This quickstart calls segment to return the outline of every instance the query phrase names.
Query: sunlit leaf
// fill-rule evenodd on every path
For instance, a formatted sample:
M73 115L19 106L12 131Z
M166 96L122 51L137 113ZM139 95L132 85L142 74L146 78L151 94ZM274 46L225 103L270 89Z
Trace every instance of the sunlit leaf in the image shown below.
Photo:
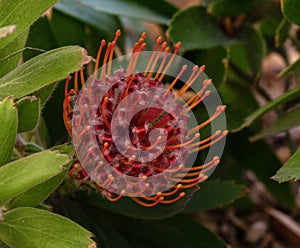
M61 153L57 151L46 150L9 163L5 165L0 168L0 202L4 202L23 193L32 188L52 178L62 172L66 168L64 168L71 160L70 156Z
M87 247L95 242L91 238L92 234L77 224L64 217L51 213L47 211L28 207L23 208L17 208L6 212L3 216L4 220L0 222L0 239L13 248L38 248L42 247L49 248L55 248L59 247L70 248L80 248Z
M7 0L1 0L0 17L0 27L12 25L16 25L16 29L12 34L0 39L0 48L4 47L4 46L10 42L15 38L34 22L42 14L58 0L42 0L44 1L36 0L13 0L15 1Z
M82 66L90 61L91 59L86 53L83 48L76 46L69 46L56 49L50 51L35 57L15 69L0 79L0 97L4 97L12 94L16 99L17 98L25 96L46 86L51 84L56 81L66 78L71 73L77 70Z
M40 100L33 96L29 97L27 97L23 98L16 103L18 107L18 133L29 131L34 129L37 125L39 120L40 110Z
M0 50L0 77L1 77L8 73L12 70L18 65L20 58L22 54L22 50L25 46L28 35L28 29L26 29L21 33L14 39L9 43L2 48Z
M15 106L11 97L9 97L2 100L0 98L0 123L1 121L0 130L0 166L10 161L11 155L14 147L17 131L18 123L17 110Z

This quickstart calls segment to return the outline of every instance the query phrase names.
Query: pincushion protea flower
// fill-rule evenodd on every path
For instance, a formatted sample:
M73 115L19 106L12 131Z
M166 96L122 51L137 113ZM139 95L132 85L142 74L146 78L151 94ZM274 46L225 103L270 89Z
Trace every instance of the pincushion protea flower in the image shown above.
M106 45L106 41L102 39L96 60L94 73L86 84L83 69L75 73L74 82L74 89L69 89L70 76L66 81L65 90L65 98L63 104L63 114L65 126L72 138L80 163L75 163L68 174L80 180L86 179L95 183L104 197L111 201L116 201L126 195L142 206L151 207L156 205L173 203L184 197L186 189L199 188L199 184L207 179L207 173L219 164L219 157L215 156L205 164L188 166L187 161L190 155L213 145L225 137L229 131L217 131L210 136L199 141L199 130L208 125L226 109L223 105L218 106L213 114L204 122L188 130L187 126L191 116L189 112L207 98L211 92L207 89L212 80L204 80L201 89L182 105L180 99L196 81L204 70L204 66L194 67L185 84L180 90L174 91L174 86L187 69L187 65L183 65L174 80L167 87L162 83L177 54L181 43L176 44L173 54L168 58L170 49L160 36L158 37L154 50L148 62L144 72L135 72L139 57L146 46L144 41L147 33L143 33L135 45L126 69L112 70L112 60L117 41L120 35L120 30L118 30L113 41L108 43L104 56L102 67L98 70L101 55ZM79 79L82 87L80 92ZM163 52L163 59L159 59ZM154 68L158 68L154 74Z

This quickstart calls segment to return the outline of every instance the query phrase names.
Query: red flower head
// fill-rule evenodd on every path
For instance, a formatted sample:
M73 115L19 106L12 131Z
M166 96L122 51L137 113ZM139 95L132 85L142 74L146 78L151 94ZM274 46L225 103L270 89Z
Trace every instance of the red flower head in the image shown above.
M166 76L173 67L178 69L177 53L180 47L180 43L176 43L174 52L170 54L170 49L160 36L153 51L147 58L144 69L137 72L140 60L145 61L143 51L146 46L144 42L147 34L143 33L134 48L126 67L114 69L113 55L120 33L118 29L114 41L108 42L101 68L99 66L101 53L104 49L106 42L102 40L96 59L95 71L86 84L84 78L83 70L75 73L74 84L74 89L69 90L70 77L66 81L64 107L64 120L66 128L72 137L77 156L80 162L72 167L69 174L80 179L88 179L96 184L103 195L110 201L117 201L123 196L128 196L141 205L149 207L159 204L165 204L172 203L185 196L184 189L195 188L208 177L207 173L217 166L219 162L219 156L213 156L203 165L193 165L197 152L208 148L225 137L228 131L216 131L209 137L199 140L199 130L210 124L225 110L225 106L219 105L208 119L199 125L196 122L191 110L204 101L210 94L211 80L206 79L202 82L199 90L185 102L181 98L197 81L203 73L204 67L193 66L191 73L186 73L188 68L186 64L181 66L168 86L162 83ZM174 90L179 81L186 81L184 85L180 90ZM79 93L78 74L80 74L82 88ZM188 128L193 121L195 126ZM183 75L187 75L186 79L182 80Z

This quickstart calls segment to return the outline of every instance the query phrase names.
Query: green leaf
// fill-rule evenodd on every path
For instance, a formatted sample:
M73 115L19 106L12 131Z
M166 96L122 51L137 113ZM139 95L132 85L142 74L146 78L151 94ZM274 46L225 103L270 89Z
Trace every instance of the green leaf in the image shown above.
M271 123L271 125L261 132L250 138L251 141L254 141L265 138L272 135L282 132L286 131L292 128L300 125L300 120L299 118L300 114L300 110L299 108L289 112L275 121Z
M28 27L37 19L49 8L58 0L46 0L42 1L38 0L13 0L15 1L7 0L1 0L0 17L0 27L11 25L16 25L16 30L12 34L0 39L0 48L2 48L14 39Z
M261 7L261 5L270 0L242 0L244 1L236 0L216 0L218 1L214 1L208 5L207 12L218 17L222 16L224 16L222 17L231 16L235 17L247 12L251 11L259 7Z
M110 211L118 214L140 219L161 219L170 217L181 212L189 201L195 191L194 189L185 191L186 196L174 203L170 204L160 204L150 208L146 208L140 205L135 202L129 197L122 197L117 203L111 202L103 198L101 194L97 194L93 192L79 191L76 194L77 198L81 201L92 205L104 210Z
M249 88L248 85L244 85L231 82L226 82L219 90L219 92L223 101L227 104L228 108L226 109L227 123L227 127L229 130L233 130L241 125L244 118L255 110L258 106L258 105Z
M1 77L8 73L17 67L19 61L22 54L22 50L25 46L28 35L28 33L29 29L26 29L21 33L13 40L1 49L0 50L0 77Z
M71 163L70 163L66 166L66 170L62 172L50 179L32 188L18 196L9 201L5 206L6 209L10 209L18 207L34 207L41 203L61 184L68 170L68 169L71 165ZM54 150L66 155L73 156L74 154L74 150L72 147L65 145L59 145L61 146L52 147L51 150Z
M57 151L46 150L9 163L5 165L0 168L0 202L4 202L23 193L32 188L52 178L62 172L64 168L71 160L70 156L61 153Z
M225 248L226 246L224 242L216 235L211 231L202 225L196 222L188 216L182 215L178 215L174 217L158 221L156 220L137 220L103 211L91 206L78 203L78 202L70 200L61 203L60 207L63 213L84 226L91 229L96 236L96 240L100 242L106 247L128 247L137 248L141 247L146 248L151 248L155 247L159 248L166 247L178 248L187 247L216 248ZM102 225L98 225L100 221ZM149 209L145 209L147 212Z
M205 182L200 185L200 189L194 194L192 199L188 204L184 211L185 212L201 211L215 208L224 206L225 205L231 203L236 199L241 198L244 193L244 186L239 184L238 185L231 182L209 181L210 182Z
M230 58L229 73L228 78L233 81L239 83L243 82L250 83L247 81L249 81L251 73L251 67L245 42L241 41L232 45L229 47L230 51ZM238 79L234 78L238 76Z
M0 79L0 97L4 97L12 94L16 98L20 98L51 84L56 81L66 78L71 73L77 70L82 66L90 61L91 59L86 53L83 48L76 46L69 46L56 49L50 51L35 57L15 69L5 76Z
M0 129L0 166L4 164L10 160L14 146L17 132L18 120L16 107L14 106L13 99L12 97L8 97L3 100L0 99L0 118L1 122Z
M144 0L112 0L108 1L102 0L80 0L79 2L85 5L92 7L96 10L105 12L110 14L130 17L139 19L158 23L163 24L167 24L173 15L177 10L174 6L170 4L163 0L154 0L150 1Z
M212 48L217 46L229 44L230 40L223 33L219 27L213 21L211 17L207 14L203 8L199 7L193 7L176 13L171 20L169 28L167 32L170 38L175 42L182 41L182 47L187 50L201 49L205 49Z
M288 36L288 35L290 28L290 24L284 17L276 29L275 34L275 45L277 48L283 46Z
M44 210L24 207L25 208L17 208L7 212L3 216L4 220L0 222L0 239L13 248L38 248L42 247L49 248L55 248L59 247L70 248L80 248L87 247L95 242L91 238L92 234L77 224L64 217L49 212Z
M16 103L18 107L18 133L29 131L33 130L37 125L39 120L40 112L40 101L34 96L29 96L31 97L27 97L23 98Z
M205 72L209 78L211 78L213 81L214 86L218 88L219 87L226 81L227 77L228 66L230 53L229 49L227 49L223 47L217 47L215 48L203 50L196 50L185 54L185 58L189 60L194 62L196 64L203 65L201 64L205 65ZM210 55L214 54L214 56Z
M289 21L298 25L299 27L300 25L300 15L299 17L300 2L297 0L281 0L281 8L284 15Z
M244 36L245 36L244 40L246 47L246 49L250 66L253 74L254 74L254 77L258 77L260 75L262 67L262 62L264 58L266 55L266 44L264 39L261 33L252 26L248 25L246 28Z
M95 28L100 31L102 36L106 37L109 40L114 39L115 30L122 28L120 22L117 17L105 13L101 13L93 8L89 6L81 4L79 2L72 0L60 0L55 6L54 4L54 9L59 11L78 20ZM105 5L107 8L108 2Z
M34 207L41 203L43 201L61 184L67 172L67 170L60 173L56 176L32 188L8 202L5 206L6 209L11 209L19 207Z
M238 131L246 127L248 127L255 121L264 114L269 111L273 109L281 104L288 102L300 96L300 87L290 91L279 97L253 112L252 114L245 118L244 123L234 131Z
M300 149L298 149L293 155L276 173L272 178L273 179L281 183L284 182L286 182L292 180L296 181L300 179Z
M297 59L294 63L290 65L281 72L280 73L278 76L281 77L283 77L289 74L291 74L295 76L296 77L300 75L300 58L298 59Z
M5 37L13 33L16 29L16 25L8 25L10 26L1 27L0 30L0 39Z

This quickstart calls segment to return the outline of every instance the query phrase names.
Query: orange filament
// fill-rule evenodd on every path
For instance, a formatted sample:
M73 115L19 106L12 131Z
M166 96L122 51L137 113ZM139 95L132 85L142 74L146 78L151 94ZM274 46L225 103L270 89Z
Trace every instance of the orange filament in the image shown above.
M194 187L198 185L199 183L199 181L197 181L191 184L187 184L182 186L182 189L185 189Z
M146 47L146 43L143 43L140 47L138 51L138 53L137 51L134 55L134 59L132 67L133 73L135 69L138 61L139 55L140 57L140 52L142 52Z
M95 169L96 173L100 168L104 163L103 162L103 161L99 161Z
M190 111L195 107L197 106L205 99L210 95L211 91L207 90L209 91L206 91L202 97L198 100L192 103L187 109L182 112L182 114L185 114Z
M148 184L147 182L144 187L141 189L139 190L141 191L137 191L136 190L135 195L142 195L150 186L149 182Z
M182 188L182 184L177 184L174 190L173 190L169 192L164 192L163 191L162 196L170 196L174 194L180 189Z
M186 184L182 186L182 189L189 188L193 187L204 181L209 177L204 174L199 174L198 178L197 176L197 181L192 183Z
M221 105L217 107L215 113L208 119L206 121L195 127L190 130L189 129L188 135L190 135L195 132L201 129L212 122L215 119L223 112L225 111L226 107L226 105L222 105L221 107Z
M101 152L103 155L105 151L109 146L109 143L108 142L104 142L102 151Z
M156 73L155 77L153 78L158 79L159 76L161 71L162 71L163 67L165 63L169 52L170 52L170 48L168 46L165 50L164 57L162 62L159 68Z
M131 55L130 60L127 67L127 71L128 75L131 75L136 67L137 61L138 61L139 53L145 49L146 47L146 43L144 43L144 41L146 37L146 33L144 31L141 36L138 42L136 44L135 42L134 48Z
M191 172L186 173L188 174L176 174L175 176L182 178L183 177L190 177L199 176L200 172L203 173L210 170L212 168L217 166L220 162L219 158L216 156L218 158L213 159L211 162L206 164L205 166L198 166L197 171L201 167L201 171ZM195 168L197 167L193 167L191 168Z
M182 75L187 68L187 65L183 65L181 69L181 70L173 81L170 85L167 90L164 94L165 97L169 91L170 93L170 90L174 87L176 83Z
M170 168L165 169L158 167L156 167L152 165L149 167L156 169L154 170L163 171L169 173L173 173L177 172L183 168L184 168L184 165L183 164L179 164L177 168L173 169L168 169Z
M71 79L70 75L69 77L67 77L65 85L65 90L64 92L65 98L68 94L69 83Z
M120 200L125 193L125 190L122 190L119 195L114 198L113 198L107 194L104 194L105 198L110 201L112 202L116 202L116 201Z
M103 119L108 129L109 127L110 129L110 125L106 115L106 111L105 109L106 105L108 102L108 98L109 97L105 96L104 101L102 105L102 109L101 107Z
M94 77L96 80L97 76L97 71L99 67L100 57L103 49L106 44L106 41L104 40L102 40L100 46L98 50L96 61L94 69Z
M147 78L150 79L155 68L157 64L158 60L159 59L162 52L162 51L166 49L167 45L167 44L168 43L164 42L161 47L159 51L155 54L156 56L153 63L152 64L151 68L148 74Z
M212 80L211 79L207 79L209 80L205 80L203 83L203 86L202 87L192 98L188 100L189 101L185 103L184 106L188 106L189 105L195 101L196 101L196 99L201 97L203 94L203 93L207 87L211 84Z
M151 150L155 148L153 147L156 147L159 143L162 138L162 136L158 136L154 143L150 146L148 147L140 147L140 150Z
M198 66L196 66L193 68L193 72L189 80L186 83L177 94L178 98L179 97L185 93L188 89L197 79L200 75L205 69L205 66L201 66L195 76L194 75L198 68ZM192 77L193 74L194 77Z
M212 160L205 164L199 166L195 166L190 168L182 168L182 170L190 172L189 171L203 170L202 169L207 167L214 163L217 163L215 162L219 161L219 157L217 156L215 156ZM183 175L178 175L181 176L187 175L185 174Z
M170 60L169 61L167 65L162 73L163 74L159 77L159 81L163 81L161 80L163 79L165 75L172 63L175 57L178 52L179 49L181 45L181 42L179 42L175 45L175 49Z
M84 73L82 68L80 71L81 84L83 88L85 84ZM76 88L75 89L76 91Z
M141 177L140 177L138 181L134 182L133 182L126 177L125 178L126 182L133 186L137 185L143 182L147 179L147 176L143 176Z
M184 146L186 146L190 144L201 135L198 133L196 133L193 138L192 138L188 141L184 143L174 145L166 146L165 145L165 150L171 150L178 149Z
M86 151L88 152L86 153L83 161L82 164L86 164L86 162L88 158L90 155L91 153L95 158L96 155L93 149L94 148L90 148Z
M108 61L107 76L108 77L110 77L111 76L112 62L113 55L115 46L116 46L116 42L114 40L111 44L111 47Z
M158 194L157 192L155 196L143 196L143 199L150 201L154 201L160 197L162 196L162 192L158 192Z
M105 80L106 72L106 65L110 52L112 44L113 43L109 42L107 47L103 61L103 65L102 66L100 79L103 81Z
M229 131L228 130L224 130L226 131L223 131L222 135L221 135L217 138L212 141L211 142L211 143L206 144L194 149L190 150L189 153L193 153L198 151L203 150L213 145L219 141L227 135Z
M129 77L130 79L129 83L128 80L128 76L127 79L127 83L128 81L126 88L126 90L124 96L125 97L128 95L129 91L130 88L132 83L136 76L131 74Z
M165 197L160 196L162 197L160 197L155 201L152 203L148 203L144 202L138 198L134 197L132 197L133 200L139 204L146 207L152 207L160 203L164 198Z
M88 132L91 128L91 126L87 125L89 126L86 126L84 130L78 135L78 139L79 141L82 137L84 133Z
M76 174L72 174L75 172L74 171L78 170L79 166L80 165L76 163L76 164L73 165L71 169L70 169L68 173L70 177L71 176L73 177L77 177L80 175Z
M146 67L144 74L146 76L150 68L155 55L155 53L158 49L158 48L162 42L162 38L161 36L157 38L156 44L151 56Z
M175 202L179 200L185 196L185 192L181 192L176 198L169 200L162 200L161 203L164 204L170 204Z
M75 91L78 91L78 71L75 72L74 81L74 87Z
M210 141L221 134L222 132L221 130L217 130L215 133L207 138L195 143L188 145L189 148L196 146L197 146L201 145Z

